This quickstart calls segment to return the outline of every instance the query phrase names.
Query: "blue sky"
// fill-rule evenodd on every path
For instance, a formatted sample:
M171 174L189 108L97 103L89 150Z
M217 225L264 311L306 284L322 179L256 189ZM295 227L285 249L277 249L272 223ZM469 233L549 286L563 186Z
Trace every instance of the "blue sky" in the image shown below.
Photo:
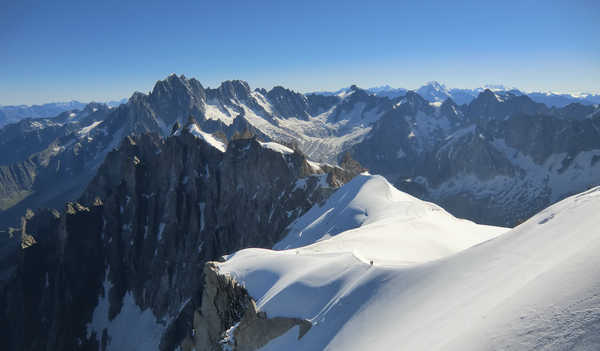
M600 1L401 1L314 1L310 0L298 1L151 1L7 1L0 2L0 104L26 104L68 100L99 101L128 97L135 91L149 91L156 81L173 72L199 79L204 85L214 87L226 79L244 79L253 87L269 88L275 85L283 85L298 91L333 90L352 84L368 87L386 84L396 87L416 88L427 81L437 80L451 87L476 87L488 83L502 84L523 89L565 92L600 92Z

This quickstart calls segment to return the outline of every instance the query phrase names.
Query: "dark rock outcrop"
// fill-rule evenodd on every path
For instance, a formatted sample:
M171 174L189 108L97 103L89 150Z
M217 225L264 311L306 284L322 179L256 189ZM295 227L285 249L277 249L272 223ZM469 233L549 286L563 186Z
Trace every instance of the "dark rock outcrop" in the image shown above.
M204 269L204 287L201 307L194 312L193 335L187 337L182 343L183 351L200 350L210 350L219 351L226 347L232 350L241 351L254 351L265 345L270 341L282 335L294 326L299 326L298 340L313 326L309 321L296 318L277 317L269 318L265 312L259 311L253 298L248 294L247 290L231 277L227 275L220 274L217 266L211 262L207 262Z
M308 119L309 102L307 98L302 94L291 91L280 86L276 86L267 93L266 96L279 113L279 115L285 118L294 117L302 119Z

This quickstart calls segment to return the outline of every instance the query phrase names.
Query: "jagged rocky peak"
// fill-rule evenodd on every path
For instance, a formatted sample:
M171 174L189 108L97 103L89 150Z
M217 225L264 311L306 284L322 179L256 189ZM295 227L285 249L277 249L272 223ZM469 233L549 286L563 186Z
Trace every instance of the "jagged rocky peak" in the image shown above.
M276 86L266 93L266 96L271 103L282 117L288 118L291 117L295 117L306 120L309 116L307 112L309 110L308 105L308 100L304 95L285 88L281 86Z
M354 84L350 86L349 91L350 95L352 99L363 99L371 95L370 93L365 90L360 88L356 85L355 86Z
M477 96L476 100L478 100L482 103L486 102L489 103L496 103L500 102L498 95L491 90L487 88L486 88Z
M404 96L399 98L399 100L419 106L423 106L428 104L427 100L426 100L420 95L414 91L410 90L409 89Z
M430 81L421 86L417 91L417 92L423 95L429 95L437 97L442 97L434 94L439 93L443 93L441 94L446 95L447 89L445 85L440 83L436 81Z
M309 94L306 96L309 107L308 111L312 116L317 115L326 111L330 109L342 100L340 97L336 95Z
M403 114L408 115L415 115L420 111L425 113L429 115L433 114L434 109L433 108L428 101L424 99L421 95L413 91L407 91L405 95L394 100L395 104L395 108Z
M266 96L268 92L265 88L255 88L255 90L254 91L259 93L264 96Z
M152 98L161 100L164 99L185 99L186 97L189 99L205 100L206 96L204 88L200 82L194 78L188 79L183 75L179 76L172 74L165 79L157 81L150 95Z
M417 93L427 100L434 102L439 101L443 101L447 98L451 96L451 95L445 85L441 84L436 81L431 81L417 89Z
M600 112L600 105L583 105L579 103L571 103L561 108L552 107L552 112L553 114L562 118L569 119L574 119L583 120L587 118L594 118L594 116L598 116L598 112Z
M142 102L146 97L147 95L141 92L137 91L136 90L128 100L128 103L134 104Z
M550 111L544 104L535 102L526 95L518 95L506 92L494 92L489 89L485 89L469 105L467 111L468 117L475 121L480 120L504 119L510 116L517 115L531 115L544 114Z
M361 118L364 118L366 112L370 111L375 112L382 112L392 108L392 102L386 97L382 97L378 96L360 88L353 84L344 95L339 95L342 99L340 103L336 105L336 109L332 117L333 122L345 118L353 118L351 117L347 117L346 114L355 115L360 114Z
M440 83L436 81L430 81L426 83L425 86L429 86L437 90L442 90L446 89L446 87L445 85Z
M107 105L103 103L92 102L88 104L87 104L83 110L81 111L87 114L96 113L94 112L103 111L108 111L109 109L108 105Z
M451 98L446 98L440 106L440 114L449 118L452 123L456 124L464 119L464 106L457 105L455 101Z
M246 82L241 80L229 80L221 83L221 85L216 89L220 97L232 102L243 102L249 100L251 93L250 85Z

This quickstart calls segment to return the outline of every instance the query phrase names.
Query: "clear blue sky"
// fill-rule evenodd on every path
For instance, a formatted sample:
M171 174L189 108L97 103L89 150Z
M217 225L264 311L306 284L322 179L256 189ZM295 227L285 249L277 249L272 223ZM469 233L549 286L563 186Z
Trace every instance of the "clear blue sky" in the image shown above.
M198 78L204 85L214 87L226 79L244 79L254 87L281 85L300 91L333 90L355 83L363 88L386 84L396 87L416 88L426 81L437 80L451 87L476 87L488 83L498 83L523 89L566 92L600 92L600 0L546 1L369 1L361 0L327 1L298 0L290 1L232 1L224 0L202 1L58 1L0 0L0 104L38 103L76 99L82 101L115 99L129 96L135 91L149 91L158 79L162 79L172 72Z

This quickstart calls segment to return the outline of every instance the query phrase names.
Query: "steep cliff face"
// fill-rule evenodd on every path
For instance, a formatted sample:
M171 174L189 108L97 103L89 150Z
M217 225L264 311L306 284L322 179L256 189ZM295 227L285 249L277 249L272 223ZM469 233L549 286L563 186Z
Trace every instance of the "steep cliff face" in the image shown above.
M341 168L309 163L302 154L279 144L260 141L254 138L231 140L224 152L225 141L198 132L191 123L166 139L150 134L126 138L118 149L110 153L78 203L69 204L63 213L50 210L39 211L25 221L26 232L37 242L18 253L2 282L0 300L10 307L2 311L2 339L22 350L57 350L172 349L193 334L194 312L201 307L204 263L245 247L270 247L281 238L290 223L316 203L324 199L339 185L351 178L352 173Z

